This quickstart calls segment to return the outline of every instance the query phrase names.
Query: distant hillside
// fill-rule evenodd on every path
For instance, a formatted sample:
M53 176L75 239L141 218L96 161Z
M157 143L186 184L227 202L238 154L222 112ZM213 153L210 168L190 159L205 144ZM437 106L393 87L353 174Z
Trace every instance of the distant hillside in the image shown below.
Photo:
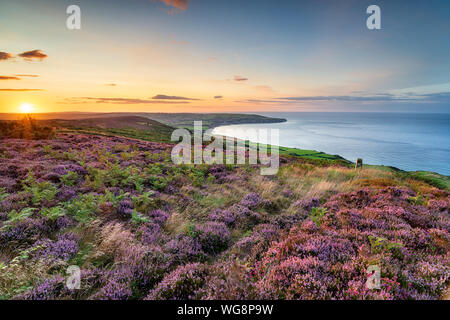
M185 128L192 129L194 121L203 121L203 128L206 129L224 125L258 123L272 123L285 122L286 119L278 118L274 118L253 114L209 113L205 114L195 113L111 113L69 112L60 112L56 113L39 113L33 114L33 118L40 120L51 120L55 119L72 120L103 119L121 117L143 117L161 122L172 127ZM0 120L14 120L19 119L24 115L20 114L10 114L4 113L0 115Z
M43 123L56 127L78 132L85 132L109 135L115 135L141 139L151 141L157 141L168 142L172 133L174 128L153 120L144 117L134 116L117 116L113 117L104 117L83 119L69 120L58 119L56 120L42 120Z
M269 117L253 114L239 114L217 113L204 114L188 113L178 113L174 114L164 113L152 113L150 114L145 114L145 116L174 127L179 127L192 129L194 121L203 121L203 129L207 129L225 125L238 124L263 123L273 123L286 122L286 119Z

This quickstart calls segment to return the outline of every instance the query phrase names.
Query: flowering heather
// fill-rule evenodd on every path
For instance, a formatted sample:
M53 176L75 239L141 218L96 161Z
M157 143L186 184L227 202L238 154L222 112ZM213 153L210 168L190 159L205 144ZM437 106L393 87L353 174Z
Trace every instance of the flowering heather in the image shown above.
M17 182L16 180L7 176L0 176L0 188L4 188L7 192L11 192L15 190L15 186L16 186Z
M56 241L47 240L43 240L37 241L34 245L39 249L34 253L37 259L44 259L48 261L55 260L63 260L67 261L71 258L75 256L79 249L78 242L79 241L78 236L72 233L60 235Z
M203 299L208 300L233 300L254 299L258 298L252 278L252 275L245 266L241 265L235 261L232 261L224 263L217 263L210 268L209 273L204 286L200 293Z
M130 200L123 200L121 201L120 201L117 207L117 212L121 218L123 218L127 219L131 218L133 211L133 202Z
M152 222L153 222L161 226L163 226L169 217L169 214L168 214L162 210L158 210L160 209L156 210L153 210L148 213L148 215Z
M56 195L57 200L63 202L69 201L77 197L77 194L75 189L71 187L63 186Z
M226 210L225 215L232 215L235 220L235 225L241 228L246 229L250 229L252 228L263 220L261 214L257 212L251 210L247 207L240 204L235 204Z
M229 226L233 225L235 218L233 214L233 213L228 210L215 209L208 217L209 220L218 222L222 222Z
M0 212L4 212L6 214L7 214L6 212L9 212L13 210L13 203L9 200L4 200L0 202Z
M65 278L61 276L54 276L54 277L41 281L38 285L31 290L27 292L16 297L15 298L19 300L55 300L62 296L67 294L68 290L65 284Z
M204 286L207 274L207 267L198 263L193 264L189 264L179 267L164 278L152 292L148 295L146 299L153 300L188 300L201 298L198 291Z
M133 293L131 288L132 272L130 266L122 266L104 274L104 277L106 282L100 290L93 298L100 300L126 300L130 299Z
M230 166L222 165L176 166L170 160L170 144L95 135L58 133L53 140L3 139L0 149L0 207L0 297L8 299L372 299L440 299L450 284L449 258L450 238L450 195L447 189L438 189L405 173L365 168L357 172L342 165L310 162L289 157L283 160L277 176L262 179L257 166ZM63 267L69 264L79 265L82 274L81 290L69 291L65 285L66 275ZM367 268L375 263L381 269L381 290L366 289Z
M145 244L149 245L155 242L161 235L161 227L159 224L153 223L147 223L139 228L138 233L141 237L141 241Z
M257 267L257 285L264 297L295 299L378 299L437 298L443 293L450 279L449 269L445 265L448 247L439 253L439 249L444 244L433 240L431 234L440 234L440 238L448 238L448 232L439 225L435 232L432 228L433 214L418 207L409 205L407 199L412 193L408 190L388 188L375 193L366 190L334 196L326 204L332 211L326 214L323 224L319 227L313 225L311 221L305 221L299 229L293 228L283 240L273 245ZM382 291L373 293L365 289L365 273L369 260L376 260L382 271ZM431 258L434 264L426 263Z
M166 250L173 255L175 260L179 263L183 263L196 261L201 260L205 255L202 249L202 247L198 240L193 238L189 236L182 235L178 235L173 239L167 242L165 245Z
M195 228L196 237L197 237L204 251L210 253L214 254L224 250L227 248L230 240L230 232L227 227L224 223L216 222L208 222Z
M315 198L310 198L312 199L304 199L296 201L293 206L297 209L303 210L308 212L311 211L312 208L320 206L319 199Z
M4 228L4 230L0 230L0 243L5 246L7 246L15 242L33 242L34 239L47 235L51 230L52 227L49 225L48 221L41 219L26 218L22 221L17 222L17 223L10 227Z
M268 200L264 200L259 194L255 193L249 193L241 200L240 205L247 207L251 209L254 209L260 206L270 205L270 201Z

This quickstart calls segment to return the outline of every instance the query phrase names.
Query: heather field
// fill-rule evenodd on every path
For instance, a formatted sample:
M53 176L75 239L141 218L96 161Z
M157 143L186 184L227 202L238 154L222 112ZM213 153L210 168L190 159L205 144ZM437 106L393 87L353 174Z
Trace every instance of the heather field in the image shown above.
M57 132L50 140L31 140L2 138L0 149L0 299L440 299L445 296L450 277L449 261L450 199L448 189L439 189L412 175L387 169L371 168L355 170L344 164L285 156L276 176L261 176L257 165L173 165L170 156L171 144L159 143L127 138ZM81 268L81 290L69 290L66 285L66 270L71 264ZM367 268L375 264L381 268L381 289L366 290Z

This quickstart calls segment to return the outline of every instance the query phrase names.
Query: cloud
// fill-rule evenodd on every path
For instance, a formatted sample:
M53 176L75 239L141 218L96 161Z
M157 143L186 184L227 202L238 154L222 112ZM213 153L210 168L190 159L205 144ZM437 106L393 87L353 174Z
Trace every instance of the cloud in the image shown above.
M21 57L27 60L31 60L35 59L42 60L48 57L48 55L44 53L40 50L34 50L30 51L27 51L20 54L19 53L19 57Z
M161 100L191 100L189 101L200 100L198 99L190 98L178 96L170 96L159 94L152 97L152 99Z
M24 74L17 74L14 76L21 77L39 77L39 75Z
M249 79L244 77L237 75L234 76L234 81L239 81L237 82L246 81Z
M277 92L271 87L267 85L258 85L253 87L255 88L255 89L262 92L270 94L273 94Z
M173 7L182 11L184 11L187 9L188 5L188 0L160 0L160 2L161 2L168 6Z
M0 89L0 91L9 92L21 92L38 91L44 91L44 89Z
M0 76L0 80L20 80L20 78L13 76Z
M5 60L7 60L13 58L13 55L9 53L5 52L1 52L0 50L0 61Z
M435 93L425 94L419 95L422 97L427 100L435 101L439 101L439 102L443 101L446 102L450 102L450 92L442 92L440 93Z
M236 101L236 102L247 103L274 103L281 104L279 103L290 104L300 102L331 102L335 101L344 102L438 102L450 102L450 92L440 92L436 93L423 94L411 93L396 95L388 93L381 93L369 95L353 95L331 96L308 96L284 97L269 99L248 99Z
M114 98L92 97L82 97L78 98L74 97L76 98L72 98L72 102L76 104L76 101L83 102L83 100L86 101L94 101L95 103L124 104L185 104L190 102L184 101L159 101L143 99L135 98Z
M221 95L216 95L218 96L214 96L214 99L223 99L223 96Z
M291 97L283 97L277 99L288 101L344 101L348 102L355 101L365 102L376 101L398 101L411 100L415 100L414 98L405 96L396 96L389 94L376 94L378 95L366 96L346 96L348 95L340 96L313 96Z
M261 99L246 99L244 100L237 100L234 102L241 103L253 103L257 104L262 103L288 103L285 101L275 100L265 99L267 100Z
M105 86L113 86L111 87L118 86L114 83L107 83L109 84L105 84Z

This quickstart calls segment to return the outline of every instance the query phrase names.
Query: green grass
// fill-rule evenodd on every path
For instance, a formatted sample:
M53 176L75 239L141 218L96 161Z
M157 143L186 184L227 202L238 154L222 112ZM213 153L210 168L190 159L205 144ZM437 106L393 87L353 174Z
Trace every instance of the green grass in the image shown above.
M279 147L280 156L281 155L286 155L298 157L302 157L311 159L326 160L332 160L348 162L350 162L338 155L332 155L317 151L311 150L306 150L294 148L284 147Z
M450 177L436 173L427 171L416 171L414 172L408 172L408 175L413 178L419 180L423 181L427 183L440 189L449 190L450 188Z

